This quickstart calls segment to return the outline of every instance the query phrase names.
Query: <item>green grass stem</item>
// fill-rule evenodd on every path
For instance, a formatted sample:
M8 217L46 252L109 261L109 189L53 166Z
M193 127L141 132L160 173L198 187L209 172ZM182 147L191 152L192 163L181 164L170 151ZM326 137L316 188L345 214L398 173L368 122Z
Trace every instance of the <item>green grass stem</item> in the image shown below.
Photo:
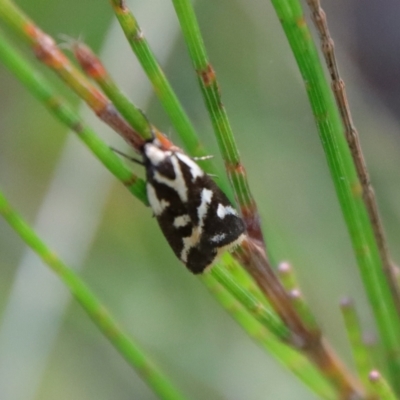
M93 111L102 120L123 137L137 150L143 145L144 140L136 131L132 129L126 121L122 118L108 98L98 89L91 82L79 69L75 67L55 43L54 39L45 33L26 15L10 0L0 0L0 18L18 35L30 46L37 59L56 73Z
M152 132L151 125L145 116L128 98L119 88L99 59L91 50L88 46L78 41L72 43L72 49L76 58L87 75L94 79L116 108L130 125L136 131L145 139L152 139Z
M376 369L369 374L369 378L372 386L376 393L377 393L379 400L398 400L387 381L384 378Z
M239 153L228 118L226 111L223 105L219 88L215 73L209 61L195 13L190 0L172 0L193 65L198 77L198 79L202 92L211 120L225 166L237 200L240 206L249 236L264 246L263 236L261 230L256 204L252 196L244 167L241 162Z
M368 378L370 371L375 367L371 358L370 352L364 342L362 329L352 300L348 298L344 298L341 302L340 307L351 348L355 365L360 379L366 388L370 388L370 382Z
M302 8L298 0L271 0L284 30L296 60L305 84L311 107L314 115L344 218L350 235L354 251L366 291L375 316L393 380L400 384L398 377L400 373L400 322L390 290L384 274L378 248L362 197L361 188L350 152L344 136L344 131L338 110L321 64L317 49L313 41L307 25L304 19Z
M244 288L238 285L230 273L223 266L216 264L209 273L202 274L202 279L207 279L210 274L232 294L253 316L260 323L284 342L290 342L290 338L291 334L290 331L273 310L265 305L263 301L260 300Z
M289 293L290 298L295 309L308 329L312 332L318 332L320 329L310 307L306 301L302 293L299 288L293 288Z
M219 302L242 327L260 346L279 361L283 366L289 370L313 392L321 399L330 400L337 400L340 396L336 389L330 385L326 379L306 357L282 342L245 310L241 304L235 299L233 295L226 290L212 274L208 274L202 278L203 281Z
M287 262L282 262L278 264L277 272L278 276L282 284L286 290L288 292L289 292L295 289L299 289L299 286L295 272L291 264Z
M97 158L104 164L107 169L126 185L129 190L141 201L146 205L147 201L145 186L145 182L132 173L106 144L89 128L84 123L68 104L60 97L56 93L49 82L30 64L28 60L17 52L0 33L0 59L41 103L45 105L52 114L65 125L75 131L80 139L86 144ZM241 288L240 280L236 279L226 280L229 291L237 292L241 290L244 296L241 300L245 301L253 296L247 289ZM274 330L275 325L272 321L271 329ZM282 326L281 334L284 328Z
M17 77L33 96L47 108L51 114L63 124L72 130L77 133L78 138L82 140L106 168L123 183L134 196L147 205L147 197L145 189L145 182L130 171L116 154L87 126L73 109L56 91L48 80L32 65L27 58L23 56L16 50L13 47L0 31L0 61Z
M184 400L185 398L160 369L151 361L149 356L139 347L137 343L122 330L105 307L79 277L59 259L57 255L47 247L36 234L12 208L2 193L0 191L0 213L14 230L31 249L35 251L45 264L49 266L53 272L57 275L100 330L120 353L137 372L149 386L161 399L170 400Z
M183 107L173 90L156 58L147 41L135 17L126 4L125 0L110 0L115 14L126 37L132 49L148 78L152 84L156 94L169 117L173 126L182 140L186 150L190 155L198 157L210 155L199 141L198 136ZM207 173L216 174L216 170L210 161L200 164ZM221 179L219 184L228 195L230 194L230 187Z

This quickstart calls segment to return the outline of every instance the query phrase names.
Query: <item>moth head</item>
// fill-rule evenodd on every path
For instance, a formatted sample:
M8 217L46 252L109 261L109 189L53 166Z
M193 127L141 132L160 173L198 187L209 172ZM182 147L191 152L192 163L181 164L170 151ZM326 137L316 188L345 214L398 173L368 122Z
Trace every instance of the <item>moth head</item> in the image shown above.
M143 149L144 154L146 158L150 161L151 165L156 166L157 166L161 163L167 158L171 156L171 151L166 151L162 149L159 145L155 139L154 141L146 143Z

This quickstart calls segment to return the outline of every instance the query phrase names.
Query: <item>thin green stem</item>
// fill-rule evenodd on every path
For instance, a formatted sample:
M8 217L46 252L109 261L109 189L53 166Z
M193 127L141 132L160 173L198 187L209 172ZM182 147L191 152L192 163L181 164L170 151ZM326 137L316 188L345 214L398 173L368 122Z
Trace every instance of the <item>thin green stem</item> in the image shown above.
M132 173L107 145L85 124L69 104L59 96L49 81L40 74L29 61L13 48L0 31L0 60L27 88L50 112L53 116L70 129L77 133L78 138L82 140L109 171L121 181L122 181L134 196L147 205L147 197L145 189L145 182Z
M353 355L353 359L355 363L359 378L363 383L365 388L370 388L370 383L368 377L369 373L374 367L370 354L363 340L363 335L360 323L352 299L346 298L341 301L340 306L348 337Z
M331 86L344 127L345 135L354 163L362 189L362 197L371 223L384 271L399 315L400 315L400 288L396 281L394 266L390 255L385 233L379 211L374 190L371 182L362 150L359 136L352 117L347 96L344 82L340 75L335 53L335 47L328 28L328 24L326 14L322 8L319 0L307 0L311 13L312 18L317 29L321 40L321 47L331 79Z
M300 289L294 270L291 265L287 262L281 262L278 266L277 273L280 281L285 289L288 293L294 307L301 318L310 331L318 331L319 329L318 325L315 318Z
M291 343L291 332L272 309L267 307L262 301L258 299L238 284L224 266L217 264L210 271L202 275L202 280L208 280L210 275L226 288L253 316L258 321L284 342Z
M291 264L287 262L282 262L278 264L277 272L278 276L283 286L286 290L288 292L299 288L299 285L293 268Z
M290 44L306 86L312 110L314 114L331 173L342 210L348 229L360 271L377 323L393 380L400 384L398 377L400 373L400 321L386 278L382 271L382 265L377 245L363 200L361 187L351 155L343 133L343 128L338 110L321 64L316 47L312 40L309 30L305 21L300 3L296 0L271 0Z
M152 84L156 94L169 117L175 129L181 138L188 153L193 156L200 157L209 155L200 142L194 128L189 119L182 105L175 94L164 73L149 45L135 17L126 4L125 0L110 0L112 6L115 14L130 45L148 78ZM207 172L214 175L217 171L209 160L205 163L201 163L202 168ZM230 194L230 188L222 179L219 183L225 193Z
M260 245L264 247L264 242L260 224L260 219L258 213L256 204L252 196L248 182L245 169L240 159L239 152L237 148L227 114L222 102L220 91L215 73L209 61L194 11L190 0L172 0L176 11L192 62L194 66L208 111L209 112L221 153L224 160L227 173L232 185L237 200L241 209L246 226L248 235Z
M29 246L35 251L45 264L49 266L68 288L75 298L101 331L128 362L132 366L155 393L161 398L167 400L184 400L185 398L160 369L151 361L149 356L121 329L106 308L101 303L95 295L83 282L80 278L59 259L55 253L48 248L45 244L36 234L11 207L4 196L0 191L0 213L9 224L19 235L24 241Z
M267 297L280 317L287 325L290 329L292 333L292 345L297 348L311 360L340 392L341 399L348 400L361 397L361 391L358 383L346 369L342 362L338 358L322 335L319 328L311 323L309 319L303 320L293 305L292 301L273 272L269 265L266 265L267 260L262 249L257 246L254 241L245 239L239 248L235 251L235 255L259 284L260 288Z
M77 133L79 138L88 146L93 153L118 179L122 181L133 194L147 206L147 199L144 181L133 174L127 168L108 146L103 143L92 130L90 130L66 102L56 94L50 83L22 56L12 47L4 37L0 34L0 59L16 76L40 102L44 104L55 117L68 127ZM252 297L250 290L242 287L243 300ZM241 286L242 279L235 277L230 284L235 286ZM231 285L228 290L234 290ZM285 330L283 327L281 333Z
M96 81L105 94L106 94L116 108L131 126L136 131L145 139L152 139L152 129L151 125L145 116L127 97L119 88L97 56L92 51L89 47L78 41L72 43L73 53L86 74Z
M369 376L369 379L373 388L377 394L379 398L379 400L398 400L398 399L392 389L388 383L384 378L377 370L372 370Z
M114 106L104 94L97 89L69 60L60 50L53 39L39 28L14 4L9 0L0 0L0 19L9 25L25 42L29 44L38 60L54 71L80 98L84 100L97 116L112 128L137 150L139 150L145 141L136 131L132 129L116 110Z
M219 302L253 339L265 350L274 357L286 368L291 371L312 391L320 398L327 400L335 400L340 398L336 388L330 385L324 376L315 367L309 360L298 352L284 344L265 328L252 316L247 311L235 298L230 292L226 290L216 278L212 274L208 274L202 280L213 294Z
M316 332L320 330L320 329L310 307L306 301L302 293L299 288L293 288L289 293L290 298L292 302L293 306L310 332Z

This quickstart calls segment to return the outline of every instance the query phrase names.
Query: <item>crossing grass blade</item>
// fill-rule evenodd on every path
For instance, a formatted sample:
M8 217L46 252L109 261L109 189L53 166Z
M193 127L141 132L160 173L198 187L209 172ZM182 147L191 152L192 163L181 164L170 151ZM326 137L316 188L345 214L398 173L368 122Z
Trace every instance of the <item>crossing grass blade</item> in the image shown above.
M248 235L260 245L264 247L264 241L261 229L259 216L256 203L251 193L247 178L245 169L241 161L227 114L222 102L220 90L215 73L208 58L194 11L191 2L187 0L172 0L173 4L181 26L182 32L186 42L188 49L203 95L214 129L221 153L225 163L225 167L243 216Z
M128 189L131 193L144 203L147 204L147 196L145 190L145 182L129 170L121 160L85 123L74 110L57 92L47 79L30 63L28 59L16 51L0 30L0 60L27 88L35 97L40 102L48 109L51 114L63 124L76 133L78 138L84 142L93 153L111 173L115 175Z
M211 155L201 143L197 134L185 111L158 62L141 29L137 20L132 12L128 7L125 0L110 0L111 5L125 35L127 40L151 83L157 96L170 119L173 126L181 139L188 154L195 157L201 157ZM228 196L232 198L230 186L228 185L224 176L218 172L209 159L206 163L201 161L199 163L204 170L211 175L215 175L220 176L218 184Z
M97 297L71 269L52 251L45 244L10 205L2 193L0 191L0 213L3 217L28 246L34 250L43 261L57 275L100 330L127 361L138 373L149 386L161 399L168 400L184 400L185 398L159 367L156 366L148 355L141 349L139 345L120 328L105 306L101 303Z
M296 0L271 0L290 45L301 73L320 136L343 215L348 229L354 252L367 295L375 316L393 383L400 389L400 382L397 378L400 373L400 320L383 270L378 247L363 199L361 187L353 161L344 135L344 131L338 110L320 60L317 49L305 20L300 2Z

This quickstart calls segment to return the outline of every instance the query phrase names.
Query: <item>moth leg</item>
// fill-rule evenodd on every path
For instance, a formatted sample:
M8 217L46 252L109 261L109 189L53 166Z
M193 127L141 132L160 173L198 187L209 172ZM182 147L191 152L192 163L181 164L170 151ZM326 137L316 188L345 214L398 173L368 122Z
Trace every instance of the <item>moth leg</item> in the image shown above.
M126 154L115 148L111 147L110 148L111 150L127 159L132 162L136 163L143 166L144 164L144 162Z

